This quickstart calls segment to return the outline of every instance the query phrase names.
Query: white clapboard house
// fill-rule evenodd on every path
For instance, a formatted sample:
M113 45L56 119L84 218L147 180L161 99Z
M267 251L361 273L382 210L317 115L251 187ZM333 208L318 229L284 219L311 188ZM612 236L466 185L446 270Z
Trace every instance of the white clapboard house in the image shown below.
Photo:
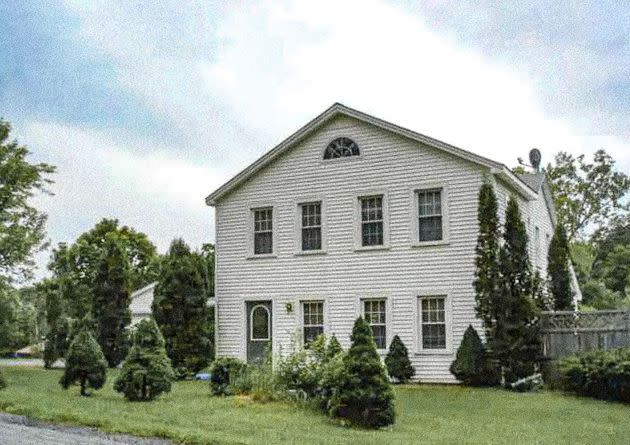
M394 335L399 335L408 348L418 379L428 382L455 382L448 369L465 330L472 323L481 334L481 323L475 316L475 299L473 287L479 189L485 176L494 182L502 219L509 196L517 197L528 229L531 263L545 275L548 249L554 226L554 208L544 173L516 176L507 166L336 103L208 196L205 202L216 209L216 348L218 356L232 356L251 361L259 359L269 345L275 354L291 350L296 341L307 342L319 334L335 335L344 347L349 347L352 324L362 314L372 326L377 346L384 355Z

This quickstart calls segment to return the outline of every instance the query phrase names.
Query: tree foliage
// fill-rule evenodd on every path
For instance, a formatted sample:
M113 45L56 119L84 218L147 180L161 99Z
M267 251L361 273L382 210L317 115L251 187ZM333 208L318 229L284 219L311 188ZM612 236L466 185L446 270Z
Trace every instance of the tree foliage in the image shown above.
M555 310L560 311L573 309L573 292L571 288L571 282L569 266L570 262L570 255L568 242L565 229L561 224L557 224L554 231L554 234L551 240L548 253L548 276L550 281L549 286L553 299L553 305Z
M92 313L97 326L97 340L102 349L110 367L114 367L121 363L127 353L129 345L127 328L131 322L130 301L129 263L124 247L117 234L109 232L105 237L102 253L98 263L94 282L95 286L94 301Z
M624 203L623 198L630 189L630 177L622 172L615 170L615 162L612 157L603 150L599 150L594 154L592 162L588 162L584 155L574 156L565 152L558 153L555 157L555 163L548 166L547 171L556 206L560 224L566 227L569 241L583 237L589 226L605 226L613 217L628 211L628 204Z
M483 344L477 332L470 324L463 336L462 341L457 351L456 356L450 367L450 371L455 377L466 385L473 386L493 386L499 383L500 377L495 367L490 364Z
M476 246L475 273L474 285L476 300L476 316L483 321L486 338L492 338L494 329L494 322L496 318L494 300L498 292L499 276L499 227L497 199L491 184L485 181L480 188L479 195L478 211L479 233Z
M180 376L197 372L207 366L212 355L211 328L213 322L207 303L208 297L202 272L203 258L190 250L183 240L177 239L172 242L168 253L162 261L160 277L156 287L153 305L153 314L165 340L167 353L174 367Z
M389 376L395 379L400 383L406 383L412 378L415 373L415 370L410 361L407 348L398 335L395 335L390 344L388 352L385 358L385 364L387 368Z
M7 385L6 380L4 377L4 376L1 369L0 370L0 390L5 389Z
M339 384L338 392L332 398L330 402L331 415L349 420L353 423L366 427L376 428L393 424L395 419L393 403L393 393L384 368L378 355L370 326L363 318L359 317L355 322L351 338L352 344L344 359L344 373Z
M30 164L27 159L30 153L27 147L9 139L11 128L9 123L0 119L0 280L11 281L16 278L27 279L32 277L33 262L32 257L33 252L44 248L46 214L33 207L30 200L37 193L48 193L46 187L52 182L49 177L56 169L52 166L44 163Z
M164 347L164 340L154 319L140 321L133 331L133 344L123 364L122 369L114 385L115 390L122 393L129 401L146 401L154 399L164 392L170 392L172 382L175 376Z
M525 226L522 220L518 204L515 198L511 197L508 202L503 233L503 243L499 251L500 281L499 291L493 305L496 311L495 327L493 335L489 342L493 357L498 359L505 373L506 382L510 382L531 375L540 357L540 342L535 324L539 311L532 297L532 275L527 246L528 239Z
M87 389L92 388L96 390L100 389L104 384L106 380L107 363L99 345L92 335L88 330L83 330L76 335L69 348L65 361L65 370L60 382L61 386L65 389L69 388L73 384L78 383L81 389L80 392L82 396L89 396Z

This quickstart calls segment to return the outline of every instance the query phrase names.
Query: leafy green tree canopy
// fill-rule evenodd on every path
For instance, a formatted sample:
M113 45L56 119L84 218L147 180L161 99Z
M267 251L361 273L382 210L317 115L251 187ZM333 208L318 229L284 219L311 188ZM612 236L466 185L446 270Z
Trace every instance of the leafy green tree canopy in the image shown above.
M626 174L615 169L615 160L603 150L599 150L594 154L592 162L588 162L584 155L574 156L566 152L556 154L554 164L548 164L547 171L555 201L559 222L567 228L567 236L570 241L582 238L590 226L605 226L614 216L628 212L629 206L623 199L630 189L630 177Z
M27 158L30 153L27 147L9 139L11 128L9 123L0 118L0 280L11 281L17 278L25 280L32 277L33 262L32 257L33 252L44 248L46 214L36 209L30 202L31 198L37 193L49 193L46 187L53 182L48 178L56 169L52 166L44 163L32 164L28 162Z

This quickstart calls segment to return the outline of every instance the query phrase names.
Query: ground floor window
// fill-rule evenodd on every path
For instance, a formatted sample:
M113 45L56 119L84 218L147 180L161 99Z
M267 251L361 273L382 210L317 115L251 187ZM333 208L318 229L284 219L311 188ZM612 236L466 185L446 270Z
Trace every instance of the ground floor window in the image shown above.
M307 345L314 340L320 335L324 333L324 302L319 301L302 302L303 322L303 334L304 344Z
M370 324L375 341L378 349L386 349L386 299L370 299L363 301L363 315L366 321Z
M420 308L421 314L420 318L421 328L421 341L422 349L433 350L446 349L446 329L445 302L446 298L443 296L433 296L431 297L424 297L420 298Z

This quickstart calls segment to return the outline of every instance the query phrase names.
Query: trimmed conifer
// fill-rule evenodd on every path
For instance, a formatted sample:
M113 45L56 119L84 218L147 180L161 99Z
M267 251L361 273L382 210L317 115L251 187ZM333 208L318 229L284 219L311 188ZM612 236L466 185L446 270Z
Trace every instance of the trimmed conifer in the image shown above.
M385 358L385 362L389 376L393 378L400 383L406 383L415 374L415 370L410 361L408 354L408 350L398 335L394 335L387 354Z
M334 334L333 334L331 338L329 340L326 349L326 359L329 360L336 356L343 351L341 346L338 340Z
M171 384L175 377L170 361L167 356L164 345L164 340L154 319L141 320L136 326L133 333L133 344L126 359L123 363L121 372L114 384L114 389L118 392L123 393L126 398L131 401L149 401L154 399L164 392L170 392Z
M566 231L562 223L557 223L555 229L554 234L550 243L548 255L548 267L549 285L553 300L554 309L558 311L573 309L573 294L570 283L570 274L569 267L570 255Z
M129 341L127 329L131 321L130 302L130 285L129 262L127 254L116 233L107 233L103 248L103 253L97 266L97 272L95 280L95 291L93 305L93 315L97 328L97 340L110 367L115 367L120 364L127 354L129 346Z
M344 357L344 373L340 380L338 391L330 400L330 415L346 419L355 424L366 427L377 428L394 423L395 417L393 405L393 393L384 368L379 357L369 324L360 316L355 322L351 336L352 344L348 352Z
M519 207L516 199L512 197L508 202L504 232L504 242L500 249L499 260L501 276L500 288L494 303L496 313L494 333L490 341L493 356L497 358L503 368L505 380L509 383L532 374L541 356L541 346L535 323L539 311L532 297L532 275L527 246L528 239L525 225L521 218Z
M483 344L477 332L472 325L469 325L463 336L462 341L457 351L456 356L450 367L450 372L459 380L466 385L473 386L493 386L498 384L500 377L497 372L495 367L490 364Z
M159 282L155 289L155 298L152 309L154 317L164 337L167 354L180 378L190 374L195 374L208 365L211 358L212 348L210 333L207 327L211 324L209 308L207 306L207 293L204 289L204 283L201 272L200 256L192 252L182 239L177 239L172 242L168 253L162 263Z
M77 382L81 388L80 392L82 396L89 396L87 388L99 389L104 385L106 378L107 363L100 346L89 331L83 330L77 334L71 343L65 361L65 370L60 383L65 390Z
M494 300L498 292L500 279L499 274L499 238L500 234L499 227L497 199L492 185L485 179L479 191L478 213L479 231L476 248L475 273L474 285L476 298L476 315L483 323L486 339L491 339L494 334L495 306Z

